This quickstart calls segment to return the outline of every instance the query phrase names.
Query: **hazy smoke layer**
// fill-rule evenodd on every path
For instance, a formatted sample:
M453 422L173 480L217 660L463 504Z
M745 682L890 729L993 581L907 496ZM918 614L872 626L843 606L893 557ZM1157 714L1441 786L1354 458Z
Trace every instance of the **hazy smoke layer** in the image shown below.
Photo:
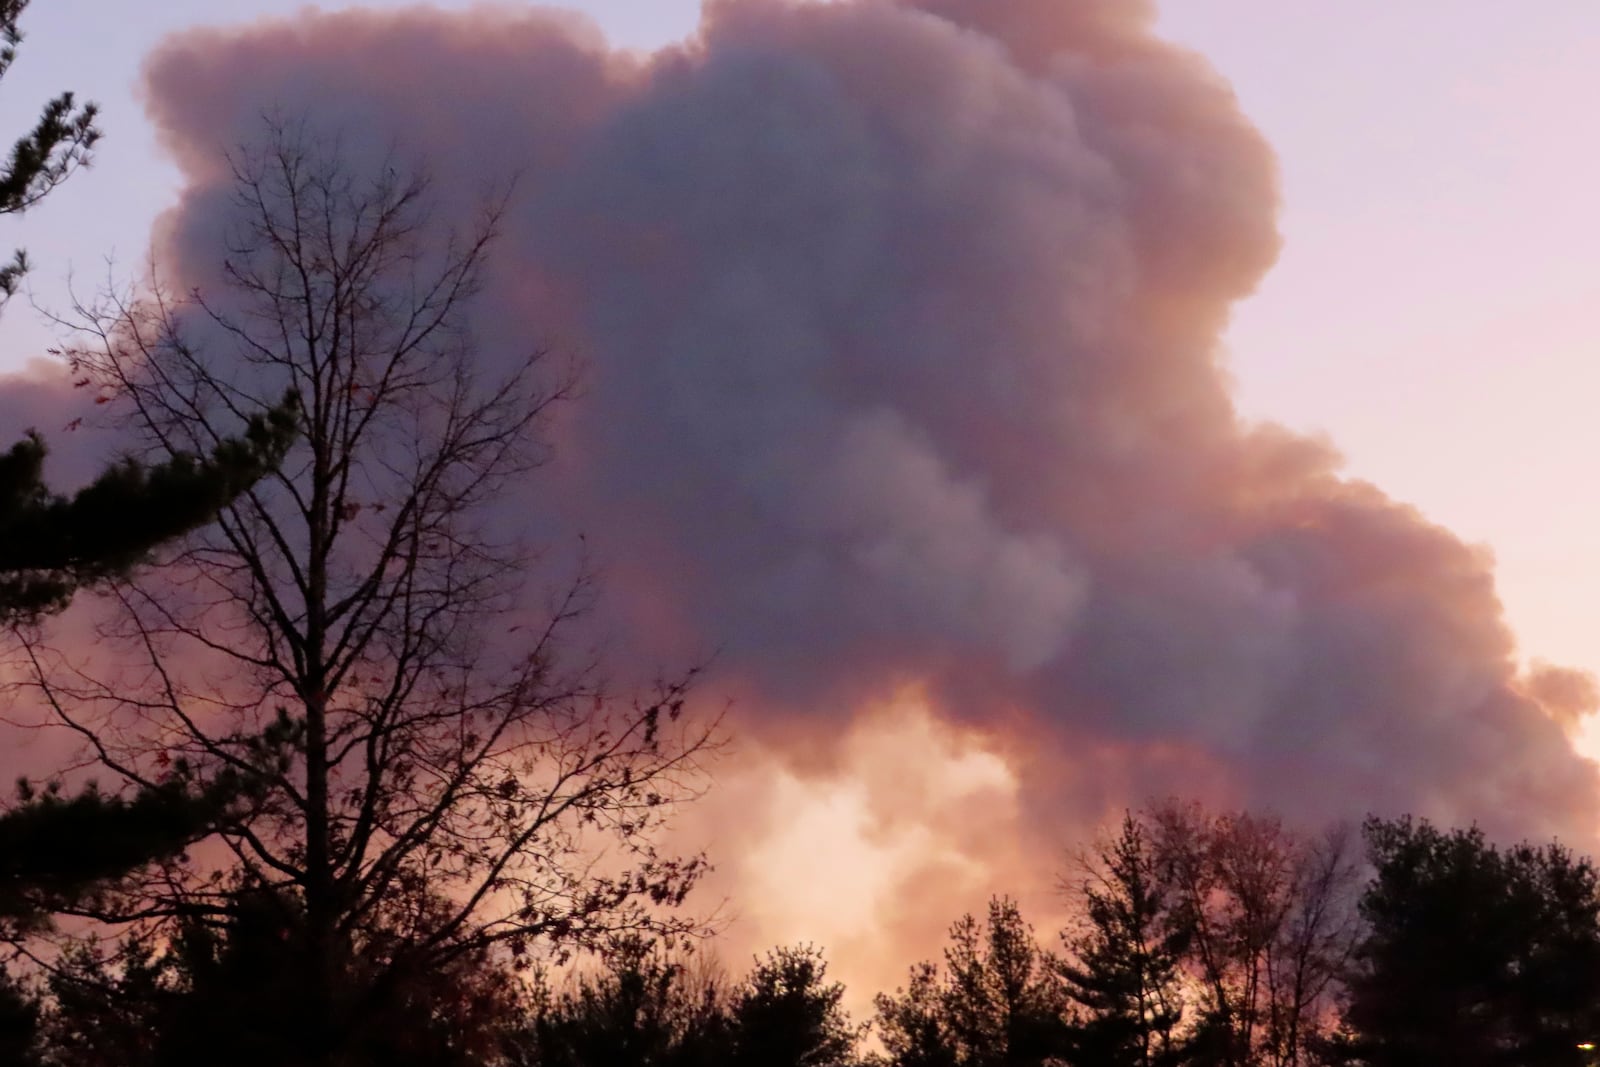
M1510 832L1589 841L1600 800L1593 766L1573 755L1561 725L1594 701L1591 683L1561 671L1520 679L1486 557L1369 486L1344 480L1324 444L1236 419L1216 345L1231 302L1250 290L1276 256L1274 162L1222 81L1200 60L1151 37L1149 5L1119 0L944 0L794 4L713 2L694 41L647 57L615 53L583 22L539 11L322 15L172 41L149 66L150 106L190 183L157 253L181 285L205 281L219 258L227 179L221 150L258 132L261 111L308 112L358 142L423 154L445 189L471 194L486 176L520 170L519 199L480 329L487 340L553 343L588 360L589 394L563 429L557 487L541 484L533 501L559 531L586 530L607 565L609 625L646 665L719 649L717 688L738 694L743 729L847 770L816 737L840 735L859 712L912 692L942 720L1013 755L1024 809L1012 827L1069 827L1152 793L1207 791L1309 817L1407 810ZM897 799L874 763L873 825L917 817L921 785Z

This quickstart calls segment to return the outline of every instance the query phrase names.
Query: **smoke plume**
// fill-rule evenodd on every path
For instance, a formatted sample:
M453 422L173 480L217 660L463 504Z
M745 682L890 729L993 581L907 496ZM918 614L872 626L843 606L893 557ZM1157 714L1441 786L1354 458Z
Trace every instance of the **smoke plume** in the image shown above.
M1485 555L1369 485L1343 478L1329 445L1236 416L1218 346L1231 304L1251 291L1278 252L1274 156L1202 59L1153 36L1151 5L1127 0L711 1L694 38L650 55L616 52L582 19L535 9L324 14L172 39L148 64L148 105L189 185L158 233L157 262L179 289L214 277L228 208L225 148L259 134L261 113L304 114L359 146L423 157L440 187L470 200L488 175L519 175L513 209L478 328L491 345L547 344L584 360L588 393L560 426L556 468L519 503L555 531L584 531L604 566L606 622L619 649L646 669L716 652L710 691L733 696L744 753L701 818L739 907L784 937L798 924L774 896L793 857L837 846L840 863L876 870L855 892L895 903L902 934L923 938L950 918L944 896L1004 890L1024 859L1047 874L1059 856L1035 851L1150 795L1191 794L1317 819L1405 811L1509 834L1593 841L1596 768L1573 753L1564 726L1595 701L1592 682L1566 671L1522 678ZM874 923L832 915L840 938L866 937Z

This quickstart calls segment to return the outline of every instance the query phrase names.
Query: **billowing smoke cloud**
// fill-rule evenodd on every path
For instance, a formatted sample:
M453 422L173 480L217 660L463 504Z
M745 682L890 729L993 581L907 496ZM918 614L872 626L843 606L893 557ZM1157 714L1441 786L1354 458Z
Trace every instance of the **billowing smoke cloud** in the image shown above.
M557 482L533 490L556 530L586 530L606 564L608 625L641 662L666 664L718 649L713 689L734 694L750 760L804 753L797 783L869 781L855 792L812 796L812 813L840 806L905 884L935 868L904 859L919 841L944 841L975 862L1011 863L1024 836L1052 840L1150 794L1198 793L1314 818L1407 810L1504 832L1592 841L1596 769L1572 752L1562 724L1594 701L1593 685L1559 671L1521 680L1485 556L1370 486L1343 479L1327 445L1236 418L1217 346L1231 303L1251 291L1278 251L1274 159L1204 62L1153 37L1149 5L1121 0L838 0L832 3L711 2L695 39L647 57L614 52L582 21L537 11L320 15L173 40L149 64L149 107L190 182L157 250L172 280L202 282L218 259L227 188L222 149L258 133L260 112L307 113L356 140L422 154L445 189L470 195L487 175L520 172L519 193L480 328L487 339L550 343L588 362L588 394L563 428ZM932 799L924 770L895 771L897 750L960 769L961 749L996 759L1017 786L955 791L994 812L993 834ZM716 817L725 868L799 833L795 805L746 803L752 782L732 774L741 805ZM871 718L909 693L936 744L880 744Z

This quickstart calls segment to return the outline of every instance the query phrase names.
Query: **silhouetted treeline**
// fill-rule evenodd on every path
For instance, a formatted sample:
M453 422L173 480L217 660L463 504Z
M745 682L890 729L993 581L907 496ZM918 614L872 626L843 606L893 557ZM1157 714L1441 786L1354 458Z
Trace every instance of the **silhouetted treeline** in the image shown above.
M1128 817L1074 859L1061 881L1074 917L1056 936L1039 936L1013 900L996 896L983 915L957 918L939 958L912 966L902 987L876 995L872 1017L854 1020L819 948L777 948L737 978L722 970L703 946L676 946L634 934L564 968L547 960L521 967L506 954L463 955L450 967L384 972L384 984L350 988L370 1000L338 1063L462 1067L1274 1067L1281 1065L1577 1065L1589 1062L1583 1045L1600 1032L1600 878L1593 863L1557 845L1497 847L1475 829L1444 830L1423 821L1370 819L1364 829L1365 855L1347 834L1298 835L1271 818L1168 804ZM162 1067L211 1062L260 1067L299 1064L295 1021L308 1016L292 902L240 893L222 921L195 917L174 940L132 938L112 947L78 945L43 968L18 969L0 992L0 1057L25 1067Z

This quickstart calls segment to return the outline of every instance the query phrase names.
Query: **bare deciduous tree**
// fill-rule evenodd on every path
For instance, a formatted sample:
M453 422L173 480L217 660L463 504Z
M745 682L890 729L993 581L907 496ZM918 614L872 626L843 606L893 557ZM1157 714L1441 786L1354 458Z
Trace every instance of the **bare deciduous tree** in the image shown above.
M587 945L625 929L685 930L670 912L702 873L703 860L659 854L654 835L674 803L697 790L716 726L685 713L685 679L661 684L646 700L618 700L599 690L591 663L574 661L561 639L591 592L582 579L536 614L520 595L528 561L513 521L530 498L526 477L545 458L537 429L571 383L538 354L482 359L468 318L506 199L489 200L470 228L446 233L428 185L386 159L370 169L302 127L269 123L261 146L234 152L233 226L214 286L90 309L87 341L68 353L80 370L115 393L155 454L204 453L290 389L300 398L300 438L279 471L248 491L163 565L115 588L103 652L79 664L34 643L37 683L61 723L77 733L97 761L134 786L226 774L245 783L240 806L215 836L228 850L170 864L133 891L86 902L83 913L101 920L226 919L241 889L277 899L287 939L300 947L316 1059L338 1043L336 1017L382 995L386 979L496 947L520 957L540 946Z
M1241 813L1212 814L1194 805L1167 803L1150 813L1156 870L1172 903L1169 924L1185 943L1187 964L1200 992L1201 1013L1190 1041L1206 1061L1242 1067L1258 1064L1287 1067L1308 1062L1308 1051L1336 1014L1333 999L1357 934L1355 898L1359 875L1350 834L1337 828L1320 837L1305 837L1287 830L1277 819Z

